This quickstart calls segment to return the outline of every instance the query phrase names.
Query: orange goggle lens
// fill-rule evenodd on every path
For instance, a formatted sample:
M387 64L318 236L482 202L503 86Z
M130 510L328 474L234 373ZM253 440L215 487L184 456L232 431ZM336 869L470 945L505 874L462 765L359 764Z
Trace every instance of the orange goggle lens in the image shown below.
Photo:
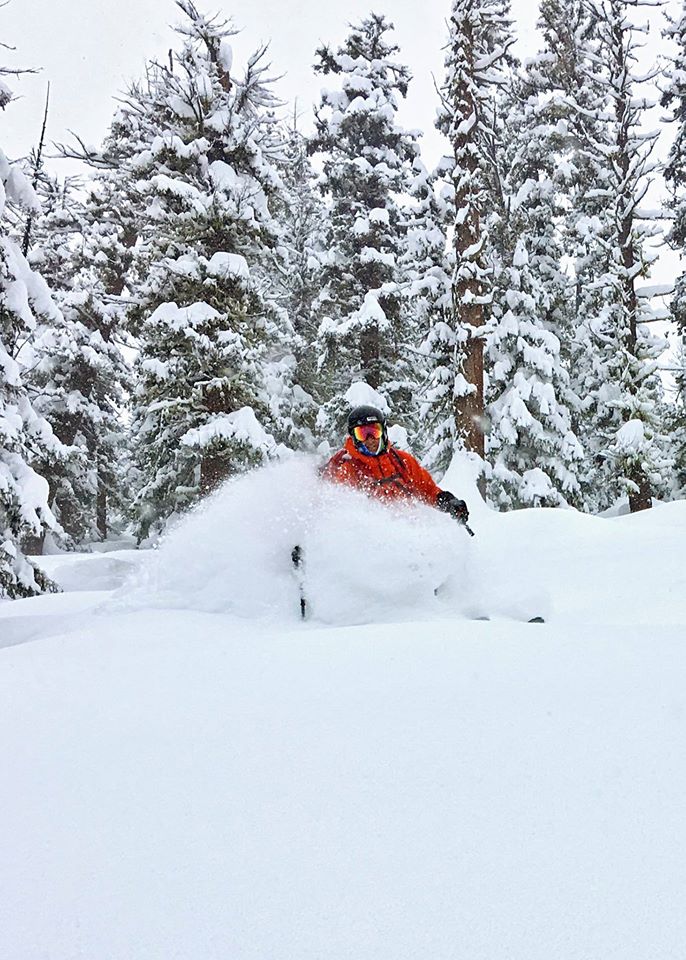
M381 424L377 422L376 423L364 424L353 427L353 436L356 441L363 444L368 440L373 438L379 440L381 440L383 432L383 428Z

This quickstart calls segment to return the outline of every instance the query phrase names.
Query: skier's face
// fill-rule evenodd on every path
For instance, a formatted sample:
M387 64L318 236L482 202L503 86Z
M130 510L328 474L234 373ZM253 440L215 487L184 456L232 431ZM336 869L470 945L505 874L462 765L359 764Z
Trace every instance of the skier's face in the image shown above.
M366 448L371 452L369 453L375 454L378 452L380 444L380 438L375 436L370 436L366 438L365 443Z
M353 430L353 435L355 442L364 446L371 454L375 454L379 451L383 435L383 425L377 422L375 423L366 423L355 426Z

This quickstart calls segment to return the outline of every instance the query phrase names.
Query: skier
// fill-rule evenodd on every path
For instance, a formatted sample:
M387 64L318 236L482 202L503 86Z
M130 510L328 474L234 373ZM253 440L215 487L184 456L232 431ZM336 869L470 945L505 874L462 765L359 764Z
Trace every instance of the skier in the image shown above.
M421 500L449 514L466 525L469 515L466 503L448 491L440 489L429 474L409 453L395 448L388 440L386 418L380 410L371 406L359 406L352 409L348 417L348 435L343 449L337 452L322 470L322 476L330 481L350 485L388 501L401 500Z

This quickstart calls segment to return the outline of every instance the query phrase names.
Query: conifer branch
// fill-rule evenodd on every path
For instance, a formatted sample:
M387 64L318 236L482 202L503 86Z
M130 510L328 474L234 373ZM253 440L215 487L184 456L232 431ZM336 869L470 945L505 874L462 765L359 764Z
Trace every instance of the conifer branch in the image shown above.
M35 151L34 162L34 173L32 185L35 191L38 187L43 164L43 155L49 110L50 92L50 81L47 86L43 121L37 150ZM22 252L25 257L27 256L30 246L35 214L32 210L28 215L23 239Z

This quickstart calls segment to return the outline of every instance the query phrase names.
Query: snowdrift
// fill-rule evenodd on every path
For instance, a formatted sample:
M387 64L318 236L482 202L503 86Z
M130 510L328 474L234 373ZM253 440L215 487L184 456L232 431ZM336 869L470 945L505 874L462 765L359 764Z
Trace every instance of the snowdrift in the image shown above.
M345 625L450 618L530 619L536 615L571 623L678 624L686 623L686 575L682 548L686 538L686 501L662 504L642 514L605 519L559 509L531 509L502 514L486 508L465 474L450 470L443 484L468 499L476 535L473 540L450 518L424 505L387 506L353 490L321 482L312 458L298 457L235 479L185 517L135 571L115 600L120 609L174 608L231 614L243 618L290 622L299 619L299 583L290 556L296 543L304 552L303 582L312 624Z
M469 499L477 538L472 541L448 518L422 507L393 512L350 491L319 485L311 461L297 460L234 481L180 523L156 550L44 558L68 592L0 605L0 648L0 693L0 885L0 955L16 960L227 958L246 960L417 960L612 960L680 957L686 940L684 845L686 831L683 688L686 671L686 503L667 504L640 515L605 520L568 511L526 510L500 516L486 509L455 473L444 484ZM296 541L304 547L312 619L301 625L290 552ZM509 622L529 594L550 595L550 621L542 627ZM494 622L469 622L470 604L486 606ZM120 584L127 565L137 571L126 587Z
M346 624L413 619L449 612L460 614L473 592L474 552L465 531L454 520L424 505L385 506L359 492L319 481L313 458L300 457L250 473L228 483L181 521L163 541L143 571L119 593L119 604L136 608L154 606L229 613L245 618L295 620L299 618L299 583L290 555L297 544L304 553L303 580L312 621Z

